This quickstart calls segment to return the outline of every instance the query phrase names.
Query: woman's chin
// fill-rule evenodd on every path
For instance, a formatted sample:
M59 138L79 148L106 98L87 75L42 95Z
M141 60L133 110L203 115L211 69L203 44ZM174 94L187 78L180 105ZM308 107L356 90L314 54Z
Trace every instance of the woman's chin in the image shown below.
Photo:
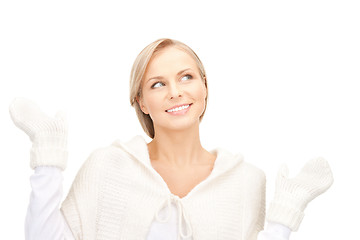
M185 132L194 130L198 131L199 123L199 119L192 120L188 119L179 119L172 121L167 124L166 124L159 126L155 126L155 133L157 129L160 131L165 130L163 131L178 132L178 133Z

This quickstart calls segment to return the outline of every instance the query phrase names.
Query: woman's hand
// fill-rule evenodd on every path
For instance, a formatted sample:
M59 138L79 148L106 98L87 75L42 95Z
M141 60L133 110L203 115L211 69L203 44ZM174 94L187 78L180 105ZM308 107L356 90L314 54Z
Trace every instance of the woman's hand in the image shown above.
M66 168L67 156L67 144L68 128L65 113L59 111L54 118L44 114L36 104L30 100L23 98L15 98L10 105L9 110L12 119L15 125L27 134L32 142L31 157L30 165L33 169L38 166L57 166L63 170Z
M317 158L309 161L295 178L288 178L288 169L284 164L280 169L277 178L274 199L270 205L267 217L268 221L279 223L289 227L293 231L297 230L304 216L304 210L309 202L327 190L333 184L333 177L332 172L328 163L324 158Z

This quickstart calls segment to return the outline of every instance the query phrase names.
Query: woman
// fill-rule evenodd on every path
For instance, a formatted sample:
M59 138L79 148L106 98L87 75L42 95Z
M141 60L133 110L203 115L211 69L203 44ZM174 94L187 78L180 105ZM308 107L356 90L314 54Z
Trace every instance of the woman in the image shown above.
M241 155L234 155L221 148L208 151L201 146L199 134L199 124L205 112L208 94L206 74L200 59L190 48L181 42L169 39L159 39L146 47L136 59L132 69L130 85L130 100L135 109L143 129L153 140L147 144L142 137L138 136L127 142L114 141L111 145L95 150L89 157L80 170L60 210L62 176L60 171L65 169L67 156L66 148L67 134L67 123L60 112L54 119L46 116L32 103L23 99L17 99L10 105L10 112L15 124L28 134L33 143L31 154L31 165L35 170L35 174L31 177L32 191L26 222L26 239L148 239L217 239L270 240L289 239L290 232L297 230L302 219L304 210L308 202L329 188L333 180L331 171L326 161L320 158L311 161L305 166L297 177L292 179L287 178L286 167L280 170L277 180L275 199L271 204L267 216L268 224L263 232L265 216L265 176L262 171L243 161Z

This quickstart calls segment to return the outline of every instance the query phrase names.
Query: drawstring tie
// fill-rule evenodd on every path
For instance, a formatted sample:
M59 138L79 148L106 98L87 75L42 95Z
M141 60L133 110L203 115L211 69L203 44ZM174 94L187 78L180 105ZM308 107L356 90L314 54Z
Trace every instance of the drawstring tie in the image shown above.
M173 201L176 205L178 212L178 230L179 234L178 235L178 239L180 239L180 235L183 238L187 238L191 236L192 236L192 229L189 220L186 215L181 199L177 196L172 194L170 194L170 196L165 200L163 204L156 213L156 220L161 223L164 223L169 221L171 217L171 204ZM167 217L164 219L160 219L159 216L159 212L165 207L167 207ZM186 233L183 232L182 224L182 220L184 221L185 225Z

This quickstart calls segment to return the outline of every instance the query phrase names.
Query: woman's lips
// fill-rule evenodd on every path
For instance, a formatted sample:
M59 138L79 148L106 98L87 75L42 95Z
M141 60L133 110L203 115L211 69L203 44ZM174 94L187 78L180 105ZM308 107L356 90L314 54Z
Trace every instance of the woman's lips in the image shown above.
M190 108L192 104L181 104L183 105L178 105L173 107L173 108L166 110L167 113L174 115L182 115L186 113L187 113L187 112Z

